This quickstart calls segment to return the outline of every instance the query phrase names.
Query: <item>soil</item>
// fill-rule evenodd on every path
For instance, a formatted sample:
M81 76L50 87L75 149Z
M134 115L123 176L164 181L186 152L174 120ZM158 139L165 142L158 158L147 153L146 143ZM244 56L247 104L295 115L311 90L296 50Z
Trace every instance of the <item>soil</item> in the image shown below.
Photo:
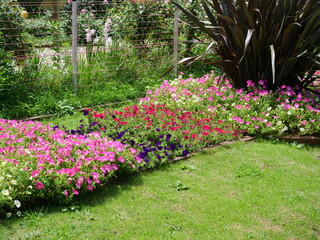
M295 136L287 135L285 136L280 136L276 137L280 140L281 140L289 142L295 142L307 144L313 145L317 145L320 146L320 136Z

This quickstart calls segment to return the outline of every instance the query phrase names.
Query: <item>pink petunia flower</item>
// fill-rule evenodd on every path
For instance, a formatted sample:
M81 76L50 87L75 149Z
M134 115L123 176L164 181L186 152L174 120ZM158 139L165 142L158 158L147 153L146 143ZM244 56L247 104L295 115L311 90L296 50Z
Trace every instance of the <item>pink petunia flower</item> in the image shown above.
M31 176L35 178L36 177L40 174L38 170L36 170L32 172L31 175Z
M69 192L66 190L62 193L67 197L69 196Z
M36 188L41 189L45 188L44 187L44 184L42 182L38 181L36 183Z
M75 195L79 195L79 193L76 189L72 189L73 194Z

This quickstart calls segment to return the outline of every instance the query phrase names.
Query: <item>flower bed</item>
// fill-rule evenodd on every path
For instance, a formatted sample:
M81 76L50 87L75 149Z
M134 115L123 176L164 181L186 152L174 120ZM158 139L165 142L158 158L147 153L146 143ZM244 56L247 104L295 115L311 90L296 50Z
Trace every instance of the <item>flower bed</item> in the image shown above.
M85 136L80 136L67 134L63 131L31 121L26 122L2 119L0 122L0 154L1 159L0 178L0 206L2 210L10 208L18 210L22 204L40 199L66 202L72 199L73 196L83 192L91 191L98 185L105 183L107 179L114 175L116 171L134 171L137 165L135 156L136 150L125 145L117 141L113 141L102 137L99 132L92 133Z
M167 104L167 106L174 109L183 107L184 109L201 111L206 112L211 112L217 116L215 120L225 120L237 126L241 130L253 135L266 134L295 134L302 135L319 134L320 91L318 89L313 92L303 91L289 87L283 86L275 92L270 92L265 90L266 84L266 80L261 80L258 87L250 80L246 82L250 91L246 92L242 89L234 90L225 78L224 84L218 84L220 78L212 75L206 75L202 77L195 79L191 77L187 79L177 79L171 82L166 81L157 89L153 91L149 90L145 98L140 100L144 103L150 103Z
M109 109L99 112L89 109L84 111L84 118L77 129L66 129L61 126L46 126L38 122L0 120L0 157L2 166L0 170L0 206L4 213L16 212L19 216L19 210L27 203L39 199L66 202L72 200L75 195L84 194L105 183L112 176L136 171L145 168L151 168L179 156L185 156L189 153L219 142L235 139L247 134L260 135L282 135L286 134L305 135L319 135L320 96L317 89L313 92L299 91L283 85L276 93L265 90L266 81L261 80L258 87L250 81L246 82L250 91L236 90L225 79L222 85L212 73L199 78L179 78L170 82L166 81L158 88L147 92L146 97L140 100L140 104L118 109Z

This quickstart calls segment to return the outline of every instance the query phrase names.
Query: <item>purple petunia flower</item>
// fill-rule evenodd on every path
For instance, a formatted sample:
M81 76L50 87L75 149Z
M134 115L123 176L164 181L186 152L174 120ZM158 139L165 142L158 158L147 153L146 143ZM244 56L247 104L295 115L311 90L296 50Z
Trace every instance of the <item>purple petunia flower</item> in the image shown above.
M167 134L165 142L166 141L167 143L170 139L172 135L171 134Z

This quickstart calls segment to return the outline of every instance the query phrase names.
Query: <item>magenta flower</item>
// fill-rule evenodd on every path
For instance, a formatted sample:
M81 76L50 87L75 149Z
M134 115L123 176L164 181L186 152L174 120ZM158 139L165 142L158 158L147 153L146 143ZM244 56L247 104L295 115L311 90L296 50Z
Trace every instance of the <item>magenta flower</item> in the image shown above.
M239 104L234 107L237 109L241 109L242 107L243 106Z
M69 192L66 190L62 193L67 197L69 196Z
M44 184L42 182L38 181L36 183L36 188L41 189L45 188L44 187Z
M248 80L247 83L247 87L254 87L255 85L252 80Z
M72 189L74 195L79 195L79 193L76 189Z
M35 178L36 177L40 174L38 170L36 170L32 172L31 175L31 176Z
M92 180L90 178L86 178L87 185L88 183L89 185L92 184Z

